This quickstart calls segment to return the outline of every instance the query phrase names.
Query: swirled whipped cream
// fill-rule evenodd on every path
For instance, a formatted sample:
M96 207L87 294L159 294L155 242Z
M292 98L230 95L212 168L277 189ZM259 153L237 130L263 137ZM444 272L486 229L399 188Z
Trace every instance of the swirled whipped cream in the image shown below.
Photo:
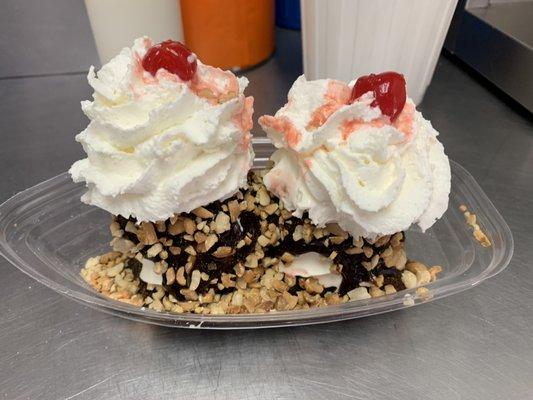
M176 213L191 211L195 208L230 196L246 183L246 178L253 159L253 151L250 142L250 131L252 127L253 99L242 94L249 81L245 78L237 78L234 74L198 62L196 72L192 80L184 82L176 75L160 68L154 76L142 68L142 58L153 44L147 37L135 40L133 48L126 48L96 73L94 67L89 69L88 80L94 90L93 101L82 101L82 110L90 120L88 127L76 136L87 154L87 158L74 163L69 172L75 182L85 181L88 189L82 198L83 202L100 207L115 215L132 216L141 221L165 220Z
M438 133L416 109L410 98L393 124L377 106L371 106L375 95L369 91L349 105L352 84L331 80L308 81L301 75L295 82L288 94L288 103L273 116L262 116L258 121L278 149L271 157L275 164L263 179L268 189L281 198L287 208L297 216L307 211L314 224L336 223L355 237L361 236L369 238L395 233L406 229L416 222L423 231L429 228L447 210L451 179L449 162L442 145L437 139Z

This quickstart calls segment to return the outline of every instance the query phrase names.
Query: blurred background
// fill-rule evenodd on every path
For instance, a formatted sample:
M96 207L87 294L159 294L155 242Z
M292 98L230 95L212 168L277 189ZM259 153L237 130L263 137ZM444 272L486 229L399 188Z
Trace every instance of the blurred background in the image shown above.
M144 35L150 36L157 42L170 38L185 42L205 63L236 71L249 69L268 60L276 51L290 44L289 56L292 71L305 72L308 79L333 78L349 81L361 75L388 70L400 71L407 77L409 95L419 104L429 84L442 49L478 73L530 111L533 111L533 81L530 76L533 66L533 0L301 0L258 0L55 0L44 2L33 0L4 0L0 33L6 39L0 42L3 59L0 65L0 77L86 71L89 65L106 63L125 46L130 46L134 38Z

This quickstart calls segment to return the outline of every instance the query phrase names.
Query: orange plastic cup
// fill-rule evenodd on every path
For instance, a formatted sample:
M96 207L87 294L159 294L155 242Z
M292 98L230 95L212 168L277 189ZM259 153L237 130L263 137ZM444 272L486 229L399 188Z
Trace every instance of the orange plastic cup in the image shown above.
M235 68L241 69L253 66L267 59L272 53L274 49L274 0L181 0L181 11L185 42L188 47L205 63L225 69Z

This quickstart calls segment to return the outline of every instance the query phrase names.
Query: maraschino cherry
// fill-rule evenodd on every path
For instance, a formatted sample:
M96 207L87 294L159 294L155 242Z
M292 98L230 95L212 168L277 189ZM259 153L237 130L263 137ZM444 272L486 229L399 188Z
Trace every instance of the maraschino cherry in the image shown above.
M382 113L390 118L391 122L396 119L403 109L406 101L406 83L403 75L395 72L386 72L378 74L372 74L358 78L352 90L350 103L357 99L367 92L373 92L375 99L371 106L379 106Z
M143 58L142 63L143 68L154 76L160 68L164 68L170 73L178 75L181 80L186 81L191 80L195 73L197 68L196 56L184 45L177 41L167 40L151 47L147 52Z

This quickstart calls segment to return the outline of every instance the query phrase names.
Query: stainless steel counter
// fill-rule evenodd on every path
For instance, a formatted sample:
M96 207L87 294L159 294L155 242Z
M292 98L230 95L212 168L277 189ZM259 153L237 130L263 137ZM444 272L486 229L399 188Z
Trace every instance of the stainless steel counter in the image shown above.
M447 59L442 57L421 109L439 131L449 156L468 168L509 223L516 241L515 255L507 271L469 291L413 309L347 322L297 328L253 331L204 331L161 328L120 319L80 306L31 280L0 259L0 399L308 399L520 399L533 398L533 124L530 116L517 111ZM5 0L0 27L1 76L0 81L0 200L67 169L83 153L72 137L87 124L79 108L79 101L91 96L84 74L75 73L96 57L93 44L87 45L81 62L71 44L89 42L87 25L54 29L52 12L43 8L56 6L58 24L71 13L83 24L81 1ZM248 92L256 97L256 115L272 111L282 105L291 82L300 72L298 33L278 31L278 55L260 67L245 74L252 80ZM32 28L5 16L14 10L28 21L51 18L30 36ZM30 53L10 49L13 45L27 46ZM30 52L44 42L47 51ZM62 35L69 35L63 46L56 44ZM39 59L45 60L46 70L42 71ZM15 75L44 75L19 78Z

